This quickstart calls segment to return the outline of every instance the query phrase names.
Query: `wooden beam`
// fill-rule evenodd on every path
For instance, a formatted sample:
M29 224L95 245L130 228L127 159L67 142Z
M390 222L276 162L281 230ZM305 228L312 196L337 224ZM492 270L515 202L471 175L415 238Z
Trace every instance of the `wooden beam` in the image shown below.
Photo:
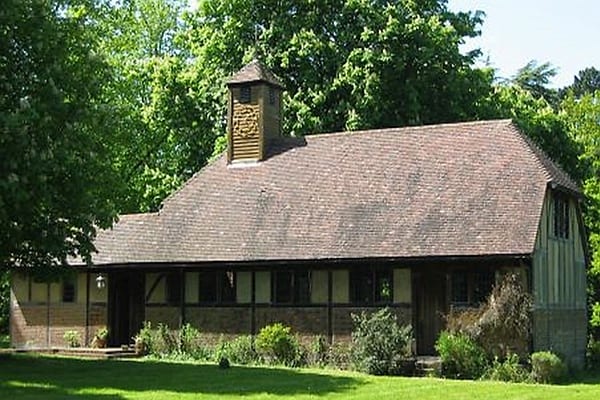
M330 344L333 343L333 325L332 316L333 294L333 284L332 280L333 274L332 270L327 270L328 280L328 290L327 313L327 324L328 340Z
M87 271L86 272L86 292L85 319L85 345L86 347L90 345L89 340L89 317L90 295L90 274L89 270Z
M251 334L253 337L256 333L256 280L255 271L252 271L251 274Z
M179 320L180 329L183 327L186 322L185 311L185 293L186 287L185 283L186 283L184 270L181 267L179 271L180 275L180 322Z

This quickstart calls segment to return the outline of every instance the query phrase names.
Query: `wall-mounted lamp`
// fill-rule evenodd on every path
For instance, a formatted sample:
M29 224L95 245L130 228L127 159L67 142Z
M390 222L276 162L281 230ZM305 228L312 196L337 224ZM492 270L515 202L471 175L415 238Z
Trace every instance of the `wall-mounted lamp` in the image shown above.
M106 279L101 273L95 278L96 284L98 289L104 289L106 286Z

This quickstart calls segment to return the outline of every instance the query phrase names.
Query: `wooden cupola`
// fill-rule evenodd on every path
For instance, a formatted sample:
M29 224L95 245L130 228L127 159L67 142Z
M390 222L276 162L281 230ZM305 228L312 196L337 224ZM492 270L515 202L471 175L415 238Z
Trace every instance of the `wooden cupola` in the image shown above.
M229 90L228 107L228 128L227 132L228 148L228 163L258 161L265 159L269 143L281 136L281 113L282 103L281 94L284 87L277 77L259 61L255 59L230 78L227 84Z

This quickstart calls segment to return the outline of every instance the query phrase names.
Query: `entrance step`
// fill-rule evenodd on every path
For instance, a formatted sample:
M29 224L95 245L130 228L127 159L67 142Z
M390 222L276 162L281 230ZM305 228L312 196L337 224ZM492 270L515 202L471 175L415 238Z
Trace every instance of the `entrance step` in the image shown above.
M418 356L415 364L417 376L441 376L442 366L442 362L440 357L436 356Z
M24 352L31 352L47 354L60 355L78 357L100 359L129 358L138 357L133 348L125 346L124 347L114 348L85 348L81 347L77 348L64 347L42 348L33 348L15 349L14 351L19 353Z

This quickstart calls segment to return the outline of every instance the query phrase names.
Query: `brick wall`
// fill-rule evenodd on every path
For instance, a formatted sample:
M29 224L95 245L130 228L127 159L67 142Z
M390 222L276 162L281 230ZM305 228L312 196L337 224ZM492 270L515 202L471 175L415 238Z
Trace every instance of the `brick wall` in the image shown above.
M249 334L251 329L251 309L248 307L212 307L208 308L196 307L186 308L186 321L204 333L218 334L237 335Z
M327 307L257 307L256 312L256 326L257 332L263 327L267 325L279 322L292 327L293 331L297 333L302 337L307 337L317 335L322 335L327 336L328 332L327 319Z
M155 327L160 323L167 325L170 329L179 329L180 319L180 308L171 306L153 306L147 305L145 309L145 320L150 321L153 327Z
M549 350L563 356L569 365L576 368L582 368L585 363L585 352L587 341L587 318L585 310L554 309L550 310L538 310L533 311L533 343L534 351Z
M20 306L11 292L10 325L11 345L16 348L35 347L46 347L48 339L47 322L48 311L46 305L41 304L33 304L25 306Z
M91 304L89 311L89 326L86 332L86 325L85 304L75 303L50 303L50 307L45 303L19 301L11 292L10 325L11 345L16 348L49 347L61 347L66 345L63 337L66 331L79 331L82 346L90 343L97 329L107 325L106 309L106 304Z

